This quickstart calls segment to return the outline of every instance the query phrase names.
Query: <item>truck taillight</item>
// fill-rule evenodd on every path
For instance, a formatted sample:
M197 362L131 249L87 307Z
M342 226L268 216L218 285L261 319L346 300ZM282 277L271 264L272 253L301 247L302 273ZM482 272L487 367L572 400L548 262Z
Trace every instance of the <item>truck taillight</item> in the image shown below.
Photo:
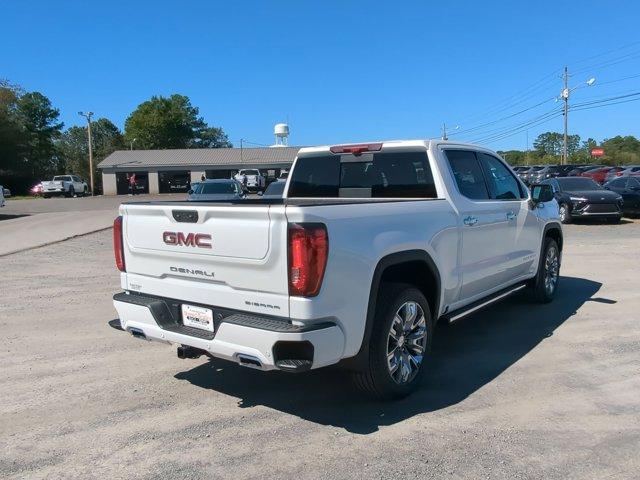
M309 297L316 296L320 290L325 270L328 254L328 237L325 225L316 223L290 223L288 229L289 294L293 296L302 296Z
M119 216L114 220L113 229L113 242L114 248L115 262L117 267L120 271L124 272L126 271L125 266L124 251L123 240L122 223L123 217Z

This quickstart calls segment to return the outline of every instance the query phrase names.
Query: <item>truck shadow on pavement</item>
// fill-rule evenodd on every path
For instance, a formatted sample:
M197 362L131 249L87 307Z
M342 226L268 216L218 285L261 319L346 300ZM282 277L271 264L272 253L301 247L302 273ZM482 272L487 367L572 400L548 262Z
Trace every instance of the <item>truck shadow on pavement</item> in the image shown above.
M529 352L575 314L578 309L599 291L601 283L580 278L562 277L556 299L549 305L533 305L526 292L513 297L450 325L436 327L432 353L429 358L430 365L420 389L406 399L387 403L372 401L358 393L352 386L348 374L336 368L327 368L298 375L279 372L260 372L219 360L215 360L176 375L176 379L185 380L202 388L210 389L239 398L238 407L245 408L261 405L293 415L312 422L343 428L350 432L364 434L375 432L381 426L392 425L418 414L439 410L456 404L490 382Z

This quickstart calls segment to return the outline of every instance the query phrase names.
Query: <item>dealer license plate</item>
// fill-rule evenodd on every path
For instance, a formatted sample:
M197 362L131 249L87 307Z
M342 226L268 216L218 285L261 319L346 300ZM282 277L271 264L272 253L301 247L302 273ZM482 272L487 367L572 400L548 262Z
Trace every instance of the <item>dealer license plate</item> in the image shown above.
M211 309L185 304L181 305L183 325L212 332L214 331L213 312Z

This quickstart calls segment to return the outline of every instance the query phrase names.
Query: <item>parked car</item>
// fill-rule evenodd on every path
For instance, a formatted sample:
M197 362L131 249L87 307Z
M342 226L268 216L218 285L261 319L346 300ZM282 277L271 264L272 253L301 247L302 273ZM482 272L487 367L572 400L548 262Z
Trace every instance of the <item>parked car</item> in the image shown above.
M10 198L12 195L11 190L5 187L2 187L3 191L3 194L5 198Z
M628 166L630 165L625 165L623 170L617 172L617 176L640 176L640 166L634 165Z
M640 215L640 178L628 175L626 176L617 178L604 185L604 188L622 196L624 204L623 205L623 213L628 216L636 216Z
M529 285L538 302L550 303L557 292L563 240L557 205L549 185L534 185L531 193L497 154L481 147L435 140L342 145L301 149L293 165L283 198L269 203L259 199L196 205L185 202L155 202L122 205L113 226L115 255L124 291L113 296L122 329L138 338L178 344L179 358L218 357L255 369L300 372L340 363L353 371L357 384L375 397L387 399L405 396L415 390L431 362L427 361L436 322L452 322Z
M559 206L559 216L562 223L569 223L576 218L585 217L600 218L615 222L619 222L622 216L623 200L621 195L607 190L590 178L582 177L566 177L546 180L541 183L551 185L555 198Z
M285 180L288 178L288 174L289 174L288 170L282 170L278 178L280 180Z
M5 201L4 193L4 189L0 184L0 207L4 207L6 202Z
M526 179L529 172L531 171L532 167L530 166L522 166L517 168L519 169L514 171L516 171L517 176L526 184L527 183Z
M43 195L45 199L55 195L60 196L75 197L78 195L87 195L88 191L88 186L86 182L75 175L59 175L53 177L52 181L45 181L41 182L43 189Z
M586 165L582 166L574 166L574 168L568 171L566 176L572 177L573 176L581 176L583 172L596 168L596 166L590 165Z
M266 178L259 170L255 169L241 169L234 177L234 179L241 183L247 191L261 191L265 189L266 183Z
M36 196L41 196L43 193L43 188L42 183L38 183L30 188L29 190L29 194L38 197Z
M284 192L284 188L286 184L286 180L279 180L269 184L269 185L264 192L258 192L258 195L262 196L262 198L282 198Z
M604 183L608 173L611 172L616 172L622 169L620 167L597 167L592 169L584 171L581 175L583 177L587 177L602 185Z
M583 166L584 165L568 164L566 165L559 165L560 173L557 177L564 177L569 176L570 172L575 169Z
M529 185L534 182L533 181L533 180L539 171L543 169L545 167L542 165L536 165L538 166L533 166L527 171L523 175L522 180L528 185Z
M187 201L197 201L236 200L244 198L246 194L242 186L238 181L231 179L210 179L194 184L194 188L188 191Z
M552 178L556 178L561 176L562 170L560 166L556 165L546 165L541 169L534 171L530 174L528 179L530 183L538 183L545 179Z

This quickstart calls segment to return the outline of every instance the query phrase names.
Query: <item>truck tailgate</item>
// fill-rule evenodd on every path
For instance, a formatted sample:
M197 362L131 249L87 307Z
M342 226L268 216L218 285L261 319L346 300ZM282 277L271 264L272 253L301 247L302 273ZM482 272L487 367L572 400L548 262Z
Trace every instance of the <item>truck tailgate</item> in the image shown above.
M157 204L122 204L126 273L123 287L130 290L203 304L282 316L288 315L287 244L287 224L283 205L240 205L228 204L161 203Z

